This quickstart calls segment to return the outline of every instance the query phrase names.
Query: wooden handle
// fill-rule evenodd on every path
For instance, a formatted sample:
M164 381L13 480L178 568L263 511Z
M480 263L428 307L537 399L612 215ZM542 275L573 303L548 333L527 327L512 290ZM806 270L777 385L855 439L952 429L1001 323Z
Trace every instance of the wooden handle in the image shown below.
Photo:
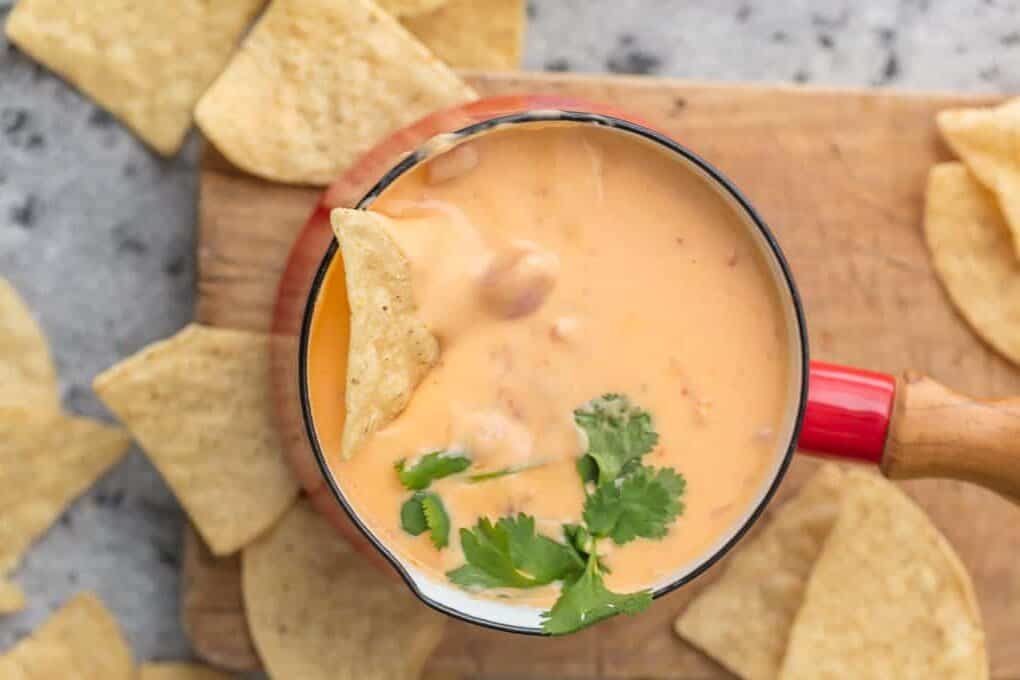
M996 401L980 401L959 394L923 375L908 372L898 383L895 407L881 467L887 477L897 479L928 477L944 477L969 481L993 490L1020 504L1020 397Z

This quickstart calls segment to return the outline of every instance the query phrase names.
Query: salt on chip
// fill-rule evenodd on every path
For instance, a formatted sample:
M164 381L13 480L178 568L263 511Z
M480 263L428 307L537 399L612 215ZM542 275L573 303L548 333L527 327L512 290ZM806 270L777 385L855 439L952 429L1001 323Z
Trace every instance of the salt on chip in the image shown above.
M15 584L5 580L0 576L0 614L8 614L22 610L25 606L26 601L23 591Z
M0 408L11 406L24 406L54 412L60 409L58 381L46 338L25 304L11 284L0 276Z
M123 430L83 418L25 408L3 407L0 413L0 500L0 577L14 570L24 553L60 515L68 504L83 492L125 454L131 440Z
M971 579L956 554L922 510L893 484L876 475L851 470L837 519L807 584L803 603L794 623L780 677L785 680L896 678L900 680L981 680L990 676L984 636Z
M935 270L957 309L982 338L1015 363L1020 364L1020 264L1011 247L1011 236L993 197L961 163L948 163L935 166L930 172L927 189L924 229Z
M229 680L234 676L207 667L194 664L166 662L164 663L150 663L142 664L139 670L138 680Z
M0 659L0 677L5 680L70 679L135 680L135 669L131 651L117 622L97 597L90 593L82 593L74 597L28 638L22 640Z
M470 69L510 70L519 68L522 58L526 20L524 0L451 0L432 12L403 18L402 23L437 56L453 68Z
M370 0L274 0L224 72L197 105L196 118L203 132L225 157L241 169L270 180L310 184L326 184L387 135L436 110L476 98L475 93L387 13Z
M441 640L445 619L419 602L401 582L375 568L353 550L305 500L295 505L273 530L249 546L242 552L242 584L246 611L255 645L270 677L309 680L416 680L429 654Z
M414 16L430 12L446 4L448 0L377 0L378 5L384 10L395 16Z
M128 428L161 473L214 553L221 555L233 553L272 525L293 501L298 488L284 457L273 420L269 372L269 339L268 335L192 324L169 339L155 343L98 376L93 384L96 393Z
M981 183L994 193L1012 233L1012 245L1015 258L1020 258L1020 97L994 108L950 110L939 113L937 117L938 126L945 140L967 165Z
M162 0L154 3L141 0L90 0L82 3L63 0L19 0L10 15L5 29L10 40L38 61L57 72L131 127L141 138L165 156L175 153L190 126L195 103L228 61L244 31L266 0Z
M773 518L751 542L738 548L720 579L697 597L677 620L675 628L679 634L745 680L774 680L778 675L791 626L803 600L804 590L812 568L836 519L844 473L834 465L826 465L807 482L796 496L781 507Z
M438 342L418 316L412 287L411 264L387 232L389 219L374 212L337 208L331 214L331 222L339 243L345 272L350 313L350 335L347 366L346 411L342 441L342 458L350 458L370 435L396 417L406 406L414 389L438 358Z

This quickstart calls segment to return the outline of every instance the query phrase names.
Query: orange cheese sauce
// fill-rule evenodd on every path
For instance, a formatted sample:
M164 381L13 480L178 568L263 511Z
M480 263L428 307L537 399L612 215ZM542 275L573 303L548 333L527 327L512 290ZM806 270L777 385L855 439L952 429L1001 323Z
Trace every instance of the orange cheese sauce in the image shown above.
M487 133L401 177L369 207L394 219L393 236L412 262L415 297L423 319L440 340L441 355L398 418L371 437L351 460L340 460L347 316L342 265L337 257L321 291L313 321L309 357L310 396L316 430L334 472L356 512L393 552L439 578L464 562L456 530L519 511L535 516L540 531L560 541L563 523L580 521L585 495L574 463L584 451L572 418L573 409L607 392L620 392L651 413L661 439L644 463L673 468L687 479L685 510L662 540L639 539L620 547L601 540L611 590L630 591L657 585L681 568L702 558L746 518L772 478L789 437L798 378L790 348L792 322L776 278L753 232L730 201L681 159L633 136L590 125L542 124ZM441 496L454 524L449 548L436 551L425 534L414 538L400 528L399 507L411 494L398 483L394 462L449 447L469 452L472 474L535 463L534 469L482 483L469 483L462 474L435 482L430 489ZM503 593L532 604L551 605L559 588Z

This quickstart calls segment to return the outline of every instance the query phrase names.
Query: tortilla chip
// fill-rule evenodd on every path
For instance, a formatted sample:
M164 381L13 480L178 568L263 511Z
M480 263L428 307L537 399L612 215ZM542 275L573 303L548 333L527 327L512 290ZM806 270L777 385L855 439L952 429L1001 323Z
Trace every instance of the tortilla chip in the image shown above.
M138 680L230 680L233 676L208 667L184 663L150 663L141 665Z
M773 680L778 677L791 626L803 600L804 590L812 568L836 519L844 473L834 465L826 465L805 484L796 497L782 506L754 540L736 551L720 579L696 598L676 621L676 632L707 653L733 672L746 680Z
M24 609L26 601L23 591L15 584L0 578L0 614L10 614Z
M272 525L293 501L298 488L284 457L273 421L269 373L269 339L267 335L192 324L170 339L155 343L98 376L93 384L97 394L129 429L166 480L211 549L218 555L233 553Z
M0 408L15 406L25 406L52 412L58 411L60 407L58 380L46 339L30 312L13 287L0 276Z
M22 640L0 659L0 677L5 680L72 679L133 680L135 670L131 651L117 622L96 596L91 593L82 593L75 596L29 637Z
M780 677L784 680L831 678L862 680L873 678L968 680L988 678L989 670L979 612L969 575L947 541L932 524L924 512L893 484L877 476L851 470L838 516L807 584L804 603L795 620Z
M448 0L377 0L377 4L384 10L395 16L413 16L423 14L434 10L445 4Z
M951 110L941 112L937 117L937 123L943 136L952 149L957 153L982 184L994 193L1012 233L1012 244L1015 258L1020 258L1020 97L995 108Z
M441 640L445 619L418 601L407 588L391 574L378 571L355 552L305 500L295 505L274 529L242 552L242 587L253 640L269 675L275 678L299 678L303 680L411 680L417 678L429 654Z
M387 135L433 111L476 98L475 93L392 18L370 0L275 0L249 35L238 54L198 104L196 118L203 132L232 163L249 172L271 180L325 185Z
M88 419L18 408L6 407L0 409L0 498L0 577L16 568L23 554L47 529L68 505L122 457L129 447L130 439L123 430L98 423Z
M198 99L225 66L239 39L266 0L172 0L142 3L136 0L90 0L86 3L63 0L19 0L10 15L5 29L10 40L31 56L57 72L131 127L146 142L162 154L171 155L179 148L192 121L192 111Z
M351 318L345 403L346 413L342 442L342 458L350 458L371 434L391 421L405 408L414 389L439 356L438 342L418 316L412 288L411 266L404 254L386 232L389 220L380 214L359 210L335 209L331 214L331 222L343 256Z
M510 70L519 68L522 60L525 26L525 0L451 0L433 12L402 19L403 24L437 56L453 68L472 69Z
M948 163L935 166L929 175L924 229L935 270L960 313L981 337L1015 363L1020 364L1020 262L1013 254L1010 234L992 196L961 163Z

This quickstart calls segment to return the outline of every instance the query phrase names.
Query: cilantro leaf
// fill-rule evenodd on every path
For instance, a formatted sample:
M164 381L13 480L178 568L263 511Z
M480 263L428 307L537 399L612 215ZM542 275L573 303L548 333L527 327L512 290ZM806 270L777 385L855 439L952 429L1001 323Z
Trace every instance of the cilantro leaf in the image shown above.
M613 593L605 587L596 559L592 557L579 577L565 584L559 598L551 609L543 614L543 631L551 635L560 635L574 632L620 613L635 614L647 608L652 600L651 593L647 591L624 594Z
M445 451L435 451L424 456L411 466L407 466L405 460L398 461L395 466L401 483L409 490L421 490L426 488L434 481L460 472L469 467L471 460L466 456Z
M614 481L620 474L625 465L639 459L654 448L658 441L658 435L654 428L648 412L632 404L626 396L615 394L606 394L575 410L574 415L575 424L587 435L588 446L584 458L590 458L598 468L598 484L604 484ZM591 463L579 463L579 471L586 482L591 475Z
M430 532L430 538L434 546L440 550L448 545L451 525L449 517L439 496L433 493L424 494L421 500L422 509Z
M673 521L683 510L681 499L686 487L685 479L670 468L657 469L643 465L614 483L601 485L586 499L583 517L587 527L596 537L610 537L616 544L623 544L640 537L654 539L663 537Z
M400 511L401 525L404 531L416 537L427 530L428 526L421 500L422 494L416 494L403 503Z
M434 493L417 492L401 506L401 526L409 534L417 536L428 530L432 542L438 550L449 545L450 520L440 497Z
M486 518L480 518L474 529L461 529L460 536L467 564L446 574L454 583L466 587L496 587L529 588L543 585L579 574L585 563L571 547L536 533L534 518L522 513L514 517L504 517L494 524Z

